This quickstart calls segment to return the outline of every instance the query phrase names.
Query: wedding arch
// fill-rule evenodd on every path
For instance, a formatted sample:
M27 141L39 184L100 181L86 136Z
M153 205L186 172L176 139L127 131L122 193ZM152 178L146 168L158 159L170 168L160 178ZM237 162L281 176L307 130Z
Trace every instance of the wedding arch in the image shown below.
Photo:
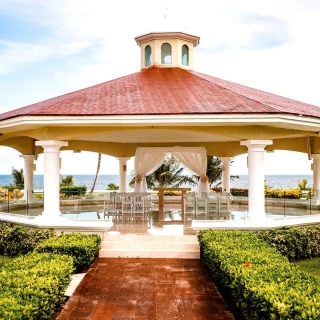
M206 176L207 162L206 147L180 147L176 146L174 147L139 147L136 149L134 166L135 174L135 181L134 192L147 192L147 187L146 176L150 174L159 168L167 157L170 154L176 158L191 173L200 177L197 192L209 192L209 188L208 177Z

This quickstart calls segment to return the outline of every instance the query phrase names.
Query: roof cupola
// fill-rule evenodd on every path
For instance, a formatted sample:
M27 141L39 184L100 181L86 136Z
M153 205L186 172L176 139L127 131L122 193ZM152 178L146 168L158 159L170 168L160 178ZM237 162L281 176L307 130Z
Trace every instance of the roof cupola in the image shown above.
M141 70L154 66L163 67L176 67L193 70L193 48L197 46L199 43L200 38L192 35L180 32L155 32L142 35L135 38L136 42L141 48Z

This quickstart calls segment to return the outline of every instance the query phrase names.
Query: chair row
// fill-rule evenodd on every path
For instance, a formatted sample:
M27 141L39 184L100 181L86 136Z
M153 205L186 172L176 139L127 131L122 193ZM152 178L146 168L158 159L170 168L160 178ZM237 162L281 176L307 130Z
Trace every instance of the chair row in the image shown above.
M230 194L205 193L201 193L191 192L184 195L184 211L186 215L191 215L193 219L209 219L207 220L224 218L228 216L230 212Z
M107 212L116 214L135 215L144 215L148 214L151 210L151 198L150 194L146 193L126 193L128 192L120 193L113 192L111 193L107 193L105 199L105 208Z

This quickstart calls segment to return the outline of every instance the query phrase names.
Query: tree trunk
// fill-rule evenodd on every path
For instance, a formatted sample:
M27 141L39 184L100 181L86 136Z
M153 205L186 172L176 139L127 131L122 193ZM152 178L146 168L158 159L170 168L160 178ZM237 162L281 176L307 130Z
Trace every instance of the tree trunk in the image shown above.
M92 188L90 192L90 194L92 194L95 188L96 182L97 182L100 169L101 159L101 153L99 153L98 157L98 161L96 174L94 182Z

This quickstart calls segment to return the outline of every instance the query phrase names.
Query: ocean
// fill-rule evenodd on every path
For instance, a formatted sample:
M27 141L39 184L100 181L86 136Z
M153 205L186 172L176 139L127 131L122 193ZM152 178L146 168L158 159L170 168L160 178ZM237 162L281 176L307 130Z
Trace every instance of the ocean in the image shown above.
M266 175L265 177L267 186L268 185L274 189L298 188L298 181L304 179L308 179L308 188L313 186L313 175ZM109 183L114 183L115 185L119 185L119 175L99 175L95 190L106 190ZM73 175L74 179L75 185L83 185L87 186L87 189L90 190L93 184L94 179L96 175ZM248 175L240 175L238 179L233 180L231 183L231 188L248 188ZM34 175L34 190L43 190L43 175ZM14 182L11 175L0 175L0 186L8 185ZM127 180L128 184L132 177L132 176L128 175ZM131 191L132 189L128 187L128 191Z

